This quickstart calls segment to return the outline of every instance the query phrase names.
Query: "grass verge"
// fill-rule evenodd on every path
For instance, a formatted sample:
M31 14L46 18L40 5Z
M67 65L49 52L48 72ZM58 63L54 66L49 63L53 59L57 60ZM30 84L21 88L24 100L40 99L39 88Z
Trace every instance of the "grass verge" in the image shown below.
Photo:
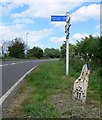
M69 72L73 72L76 74L70 74L68 78L66 78L65 73L65 65L63 62L59 61L52 61L42 64L35 70L30 74L26 77L24 82L17 94L15 98L12 102L5 114L5 117L8 118L16 118L14 117L20 118L24 117L29 118L64 118L62 117L72 118L76 117L77 118L94 118L99 117L100 101L100 99L99 92L93 90L93 86L91 84L93 84L93 82L88 82L90 83L88 90L88 94L86 102L86 104L83 104L76 101L72 100L72 95L73 85L76 78L77 80L77 77L75 77L79 74L72 68L70 69L71 71ZM94 81L96 81L98 79L97 75L95 79Z

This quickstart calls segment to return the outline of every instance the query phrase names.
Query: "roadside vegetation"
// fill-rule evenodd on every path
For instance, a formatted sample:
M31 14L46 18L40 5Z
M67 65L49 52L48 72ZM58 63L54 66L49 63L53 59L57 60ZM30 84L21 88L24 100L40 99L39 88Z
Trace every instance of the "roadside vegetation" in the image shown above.
M21 87L19 91L6 113L5 117L9 117L13 118L17 117L20 118L24 117L29 118L60 118L64 117L69 118L84 118L82 117L89 118L98 118L100 114L100 104L99 77L97 74L98 73L91 73L90 79L89 82L88 94L87 97L86 104L83 104L73 100L72 97L73 85L75 80L76 80L80 73L75 68L74 70L74 66L70 66L70 74L68 78L66 78L65 73L65 66L64 62L60 61L52 61L42 64L35 70L25 78L24 84Z
M1 53L2 51L1 55L3 56L1 56L3 60L5 60L10 59L8 60L16 58L14 59L40 59L44 58L42 59L46 58L44 59L49 58L59 58L60 56L60 51L59 49L51 48L45 48L45 50L43 50L39 47L37 46L33 46L33 48L29 48L29 46L20 38L16 38L10 41L3 42L3 43L1 47Z
M20 117L33 118L99 118L100 116L100 107L101 83L102 69L101 67L102 63L102 59L100 59L102 56L102 41L101 43L102 37L97 36L95 37L94 38L91 34L89 37L81 38L83 39L79 42L78 40L76 45L74 45L70 44L70 64L69 75L70 76L66 77L65 73L65 69L66 47L66 43L65 41L61 47L60 46L60 51L53 49L45 49L44 54L43 52L43 57L50 58L55 58L60 56L60 58L60 60L47 62L40 65L30 74L25 78L24 83L15 97L5 114L5 117L11 117L16 118L14 117L22 118ZM90 75L86 103L84 104L79 102L72 99L73 87L74 82L79 76L83 66L86 63L88 63L90 67ZM30 52L32 53L35 52L34 47ZM54 53L58 54L59 56L57 56ZM51 57L54 56L55 55L55 57Z

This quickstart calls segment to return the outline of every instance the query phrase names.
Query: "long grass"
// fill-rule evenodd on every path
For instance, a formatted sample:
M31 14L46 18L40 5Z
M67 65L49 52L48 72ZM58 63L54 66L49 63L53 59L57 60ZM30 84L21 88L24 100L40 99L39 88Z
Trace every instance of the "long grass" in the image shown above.
M22 96L23 94L24 98L20 104L16 107L13 108L13 112L14 110L16 111L12 113L15 115L12 117L18 116L19 118L19 115L23 117L36 118L40 118L38 117L45 118L59 118L61 117L61 113L58 110L49 100L50 99L52 95L61 94L66 94L70 97L72 97L73 86L74 82L80 74L80 72L78 72L82 70L76 70L74 66L70 66L70 72L69 77L66 77L65 72L65 64L61 61L52 61L42 64L35 70L30 74L26 77L26 79L24 83L21 87L18 93L18 97ZM99 77L96 70L96 75L93 71L93 73L91 73L89 83L88 94L86 103L89 104L91 103L98 104L97 107L99 104L100 100L99 88Z

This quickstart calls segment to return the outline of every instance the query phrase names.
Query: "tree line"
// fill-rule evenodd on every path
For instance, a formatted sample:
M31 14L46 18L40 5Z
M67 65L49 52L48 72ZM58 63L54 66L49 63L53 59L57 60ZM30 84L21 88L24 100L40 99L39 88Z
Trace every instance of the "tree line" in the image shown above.
M31 59L36 58L40 59L43 58L59 58L60 56L60 51L59 49L51 48L45 48L45 50L42 50L40 47L36 46L32 47L34 48L28 49L28 47L23 41L21 38L16 38L13 40L8 42L4 42L2 45L1 52L2 50L2 54L5 59L5 57L18 58L33 58Z
M44 58L59 58L64 61L65 61L66 55L66 41L64 41L64 42L60 48L61 49L49 48L45 48L45 50L43 50L39 47L34 46L32 49L28 49L27 45L25 44L21 38L15 38L15 39L9 42L4 42L2 46L2 52L3 56L8 56L16 58L39 58L37 59ZM89 35L89 37L82 38L79 42L77 39L77 43L75 45L70 43L69 48L70 64L74 64L77 60L78 63L79 59L82 63L83 61L92 63L97 66L100 66L100 63L102 66L102 59L99 58L102 58L102 37L98 36L95 37L91 35Z

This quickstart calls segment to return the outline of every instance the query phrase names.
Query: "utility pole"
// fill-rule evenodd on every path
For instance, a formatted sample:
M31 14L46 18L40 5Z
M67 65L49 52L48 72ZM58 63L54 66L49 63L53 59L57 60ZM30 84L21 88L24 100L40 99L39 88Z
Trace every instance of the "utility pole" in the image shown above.
M66 76L68 76L69 70L69 33L70 35L69 31L70 25L71 27L70 20L70 15L69 17L70 13L68 10L66 13L66 23L65 27L66 39Z

